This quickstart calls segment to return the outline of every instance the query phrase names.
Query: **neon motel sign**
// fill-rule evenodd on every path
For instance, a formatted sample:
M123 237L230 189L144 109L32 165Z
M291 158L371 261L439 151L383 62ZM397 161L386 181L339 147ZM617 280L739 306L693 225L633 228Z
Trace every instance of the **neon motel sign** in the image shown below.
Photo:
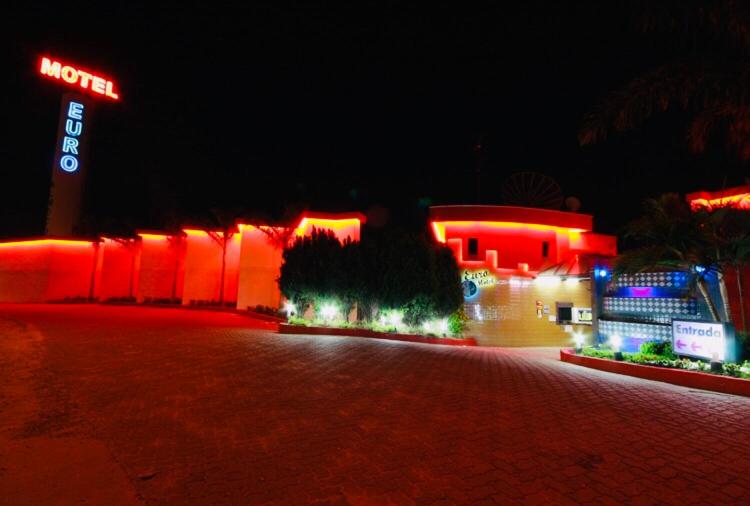
M79 139L83 131L83 123L84 105L71 99L68 103L64 129L60 149L59 167L64 171L70 173L75 172L79 167Z
M82 89L91 91L93 94L103 96L113 100L119 100L119 95L115 89L115 85L113 81L103 77L71 65L65 64L47 57L41 57L39 72L48 77L59 80Z

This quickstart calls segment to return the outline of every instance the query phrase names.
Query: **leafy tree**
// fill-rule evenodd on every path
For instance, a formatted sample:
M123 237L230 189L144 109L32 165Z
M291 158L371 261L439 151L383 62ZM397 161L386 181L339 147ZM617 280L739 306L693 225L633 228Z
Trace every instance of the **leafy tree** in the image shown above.
M447 316L460 307L463 301L458 267L450 249L436 243L424 235L415 235L396 230L375 231L364 236L360 242L346 241L341 244L331 232L315 230L310 236L297 239L284 253L279 283L282 293L301 307L318 300L335 299L341 302L347 312L356 304L360 309L359 318L372 319L377 312L392 309L403 310L405 323L415 324L434 316Z

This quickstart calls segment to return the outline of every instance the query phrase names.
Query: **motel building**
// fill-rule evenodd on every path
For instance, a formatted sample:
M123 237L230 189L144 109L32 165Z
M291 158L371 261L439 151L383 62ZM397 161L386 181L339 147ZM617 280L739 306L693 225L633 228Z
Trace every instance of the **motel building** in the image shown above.
M591 344L597 335L596 322L602 279L608 275L608 266L617 252L616 237L593 233L593 219L590 215L553 210L520 207L473 205L455 205L430 207L430 226L435 239L451 248L459 265L465 302L465 311L470 320L466 334L475 337L481 346L572 346L575 335L582 336Z
M68 237L46 237L0 242L0 302L68 302L85 301L178 304L186 306L220 306L245 310L260 307L277 309L281 304L281 296L277 282L282 261L283 242L279 238L310 235L315 228L329 230L342 242L347 239L359 240L361 226L366 220L360 213L331 214L307 212L293 226L279 227L259 224L237 223L235 228L226 232L200 228L183 228L181 233L169 234L158 231L138 231L135 238L102 237L92 240Z

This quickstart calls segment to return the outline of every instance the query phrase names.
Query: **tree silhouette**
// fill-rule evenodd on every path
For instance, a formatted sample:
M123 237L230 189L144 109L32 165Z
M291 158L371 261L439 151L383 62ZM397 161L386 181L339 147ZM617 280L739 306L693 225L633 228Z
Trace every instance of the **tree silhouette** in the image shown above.
M695 0L632 2L640 12L638 27L645 32L656 32L681 45L684 56L665 63L649 72L633 79L623 87L613 92L585 117L579 136L580 145L592 144L606 139L609 134L636 128L654 115L673 109L682 109L690 115L686 136L689 147L696 152L703 152L714 136L724 136L727 146L743 160L750 160L750 6L748 2L736 0L715 0L711 2L702 2Z

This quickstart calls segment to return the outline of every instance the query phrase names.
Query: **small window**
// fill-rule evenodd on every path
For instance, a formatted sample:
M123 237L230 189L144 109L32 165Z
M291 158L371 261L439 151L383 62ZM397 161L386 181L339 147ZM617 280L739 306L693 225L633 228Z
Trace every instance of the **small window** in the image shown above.
M478 254L478 239L476 238L469 238L468 243L468 255L472 257L477 256Z
M549 254L549 242L545 241L544 241L542 243L542 257L544 258L548 258Z
M565 302L556 302L557 310L557 324L561 325L573 323L573 304Z

